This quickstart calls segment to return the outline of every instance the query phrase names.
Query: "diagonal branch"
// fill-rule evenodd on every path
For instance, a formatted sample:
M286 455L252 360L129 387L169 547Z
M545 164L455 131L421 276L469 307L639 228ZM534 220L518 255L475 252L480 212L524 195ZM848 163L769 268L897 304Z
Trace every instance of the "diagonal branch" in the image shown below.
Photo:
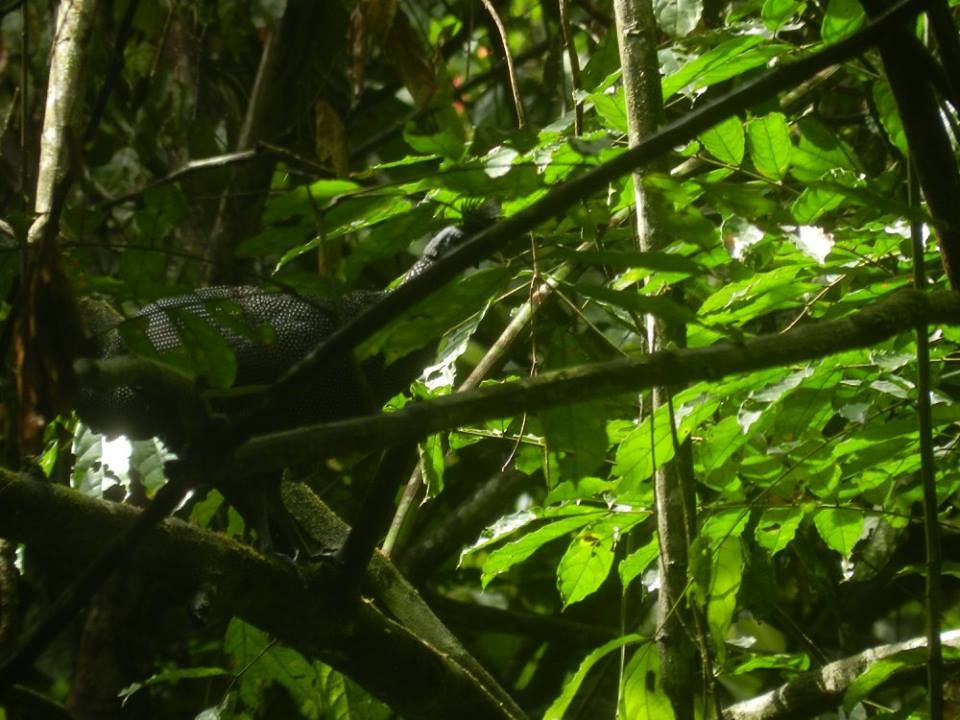
M200 587L210 588L211 611L219 617L239 616L308 656L322 659L364 685L406 718L428 720L456 717L466 720L523 720L524 714L440 622L389 561L377 554L367 575L366 590L374 600L343 606L337 587L339 576L329 563L301 567L299 574L277 558L268 558L235 541L169 518L147 533L132 552L128 568L146 573L168 588L193 594ZM66 488L0 472L0 536L31 545L31 549L65 569L86 562L91 550L127 532L142 513L129 506L96 500ZM311 505L314 527L309 532L324 535L331 544L342 543L348 527L314 496L305 497L302 485L295 500L300 507Z
M919 669L923 665L926 647L926 638L915 638L903 642L871 648L860 653L826 664L822 668L802 674L773 691L727 707L722 715L727 720L786 720L790 718L812 717L838 706L843 702L845 693L855 680L861 677L881 660L900 660L903 664L903 671ZM953 648L960 648L960 631L954 630L941 634L943 645ZM895 673L890 680L897 679Z
M327 457L421 439L429 434L488 419L508 417L530 411L659 386L672 386L829 356L848 350L867 347L904 332L912 332L918 323L941 324L960 324L960 294L944 291L929 293L906 290L842 318L799 326L786 333L761 335L741 342L728 342L706 347L664 351L647 356L590 364L416 403L394 413L361 417L252 438L236 449L234 477L245 477L287 465L294 459Z

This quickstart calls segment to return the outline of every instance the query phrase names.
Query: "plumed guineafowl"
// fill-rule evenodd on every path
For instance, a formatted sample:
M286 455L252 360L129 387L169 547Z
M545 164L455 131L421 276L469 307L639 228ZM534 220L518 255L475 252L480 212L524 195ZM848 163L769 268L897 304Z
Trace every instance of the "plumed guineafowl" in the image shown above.
M308 381L284 394L268 416L254 417L261 410L256 391L272 384L329 334L383 296L384 292L353 292L334 298L309 297L285 292L273 292L254 286L201 288L189 294L160 299L144 307L125 323L138 326L134 334L111 330L104 345L103 355L106 359L131 354L129 338L138 338L138 354L144 354L143 342L149 342L146 354L173 357L185 350L191 327L199 320L204 328L213 328L231 349L236 361L236 376L231 391L211 398L212 411L243 422L248 429L261 433L374 411L396 387L386 387L376 360L358 366L351 353L329 359ZM94 430L136 438L162 436L175 450L184 440L184 431L168 391L144 384L123 386L81 397L79 414ZM495 211L486 206L465 214L463 227L445 227L426 244L422 254L403 278L403 283L415 277L468 236L492 222Z

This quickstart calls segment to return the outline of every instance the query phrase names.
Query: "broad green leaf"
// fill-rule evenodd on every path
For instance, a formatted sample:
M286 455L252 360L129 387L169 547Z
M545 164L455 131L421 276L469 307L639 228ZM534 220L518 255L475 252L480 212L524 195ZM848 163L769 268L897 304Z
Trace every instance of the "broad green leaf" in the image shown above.
M820 185L805 188L800 195L790 206L791 214L797 223L804 224L814 223L825 214L839 207L845 199L845 195L830 188Z
M142 682L133 683L119 691L118 696L125 703L134 694L143 688L168 684L174 685L183 680L200 679L205 679L217 677L226 677L231 674L225 669L217 667L184 667L165 671L154 674Z
M606 511L591 511L579 516L564 518L549 523L526 534L521 538L491 552L483 564L481 583L484 588L498 575L508 570L515 565L525 560L546 544L579 529L601 518Z
M689 61L676 71L667 75L662 82L662 93L665 101L681 90L688 92L713 85L765 64L785 51L787 47L772 43L758 35L744 35L724 42L713 49Z
M316 200L325 200L357 190L362 187L353 181L342 179L321 179L310 184L308 190L309 196Z
M652 641L637 648L624 670L622 717L634 720L671 720L674 716L672 705L663 688L659 657L656 645Z
M623 134L628 133L628 125L626 117L625 104L622 87L617 86L589 95L597 113L603 121L605 127Z
M237 373L237 361L232 347L219 330L204 318L187 308L174 308L167 311L171 321L176 328L189 359L191 369L206 380L213 389L226 389L232 386Z
M275 271L279 270L295 259L337 238L373 227L393 218L408 213L412 208L410 201L399 195L390 193L381 195L352 197L335 205L324 213L321 232L307 242L287 250L277 263Z
M755 529L755 537L759 545L765 549L773 556L786 547L793 539L804 516L804 509L797 507L776 507L765 509L762 513Z
M886 132L889 139L905 157L910 157L909 148L905 132L893 94L888 82L879 78L873 85L872 90L873 99L881 124Z
M731 538L739 538L746 527L750 512L740 508L730 508L714 512L709 515L700 530L699 537L707 541L711 549L715 550L722 543Z
M316 685L320 663L312 663L292 649L272 643L265 633L235 618L228 627L224 647L236 671L243 670L239 677L239 695L248 707L258 707L263 689L274 682L280 685L289 693L291 700L302 716L311 720L321 720L325 710L322 696L318 694Z
M493 524L485 528L476 542L463 550L462 556L468 555L478 551L505 538L538 519L542 517L542 512L538 512L533 509L524 509L501 517Z
M806 2L798 0L765 0L761 10L761 17L766 27L771 30L776 31L806 9Z
M727 118L698 136L698 138L705 148L720 161L729 165L738 166L743 161L745 148L745 135L742 122L736 115Z
M633 580L647 570L651 563L659 556L659 542L655 532L649 542L631 553L619 563L618 570L622 586L624 590L629 587Z
M489 151L484 159L484 169L487 175L492 178L499 178L505 176L512 169L513 163L519 156L519 152L512 148L504 146L497 146Z
M884 658L874 662L848 686L843 698L843 705L845 709L852 709L855 705L868 697L871 692L887 680L895 673L911 667L921 667L927 664L927 652L925 648L918 648L900 653L893 657Z
M616 455L615 472L624 478L623 492L632 492L653 475L654 467L661 467L675 456L675 450L667 406L662 406L652 416L648 416L621 444ZM690 396L686 393L674 399L677 423L677 441L683 443L692 430L712 415L720 402L720 398L703 395ZM653 422L653 433L651 438L651 422Z
M568 709L590 670L603 658L622 647L630 645L649 642L645 637L635 634L629 634L610 641L590 652L583 660L574 674L565 684L561 693L546 711L542 720L564 720Z
M577 284L576 289L580 294L623 308L639 313L650 314L672 323L683 324L690 322L696 322L696 313L666 297L651 297L643 295L634 290L617 291L603 286L597 286Z
M207 493L205 498L193 504L190 511L190 522L204 528L208 527L216 513L225 501L223 495L218 491L214 489L210 489Z
M722 317L721 322L731 322L739 317L733 308L754 304L765 295L785 289L789 290L784 294L788 297L800 295L795 290L797 286L795 279L801 268L795 265L786 265L768 272L755 274L742 281L727 284L705 299L698 311L698 316L707 318Z
M603 402L586 402L563 405L540 413L548 450L559 455L561 477L565 480L575 480L593 473L605 459L607 447L606 425Z
M372 356L383 350L388 364L422 347L473 315L478 307L482 307L513 274L508 268L496 267L481 270L455 283L447 285L423 301L362 343L358 349L358 356L363 358Z
M611 537L605 537L598 535L588 528L575 537L561 559L557 569L558 588L565 608L583 599L596 591L608 576L614 560L614 544Z
M735 613L737 594L739 590L743 571L743 561L739 538L732 536L720 543L714 552L714 559L711 571L706 615L707 621L717 654L718 663L722 666L724 660L726 635Z
M435 497L443 490L444 482L444 452L441 435L429 435L423 442L418 444L419 465L421 474L426 486L426 494L429 499Z
M456 363L468 349L470 340L475 333L485 315L489 305L485 305L481 310L445 334L441 340L435 363L425 368L421 375L423 383L427 390L433 393L445 393L452 389L456 380Z
M148 495L152 496L167 480L164 469L166 463L176 457L155 438L144 440L135 440L130 443L131 449L129 460L129 469L135 472Z
M827 546L846 557L850 554L860 537L863 529L864 521L863 513L859 510L848 508L826 508L817 511L814 515L814 523L821 537Z
M288 253L291 249L300 247L309 241L314 232L306 224L290 226L272 226L265 228L259 233L241 242L236 249L237 255L241 257L270 256L280 256Z
M464 149L462 134L455 132L451 127L441 132L431 135L420 135L410 132L404 132L404 140L417 152L423 154L435 154L455 161L462 157Z
M562 259L573 261L580 264L595 265L618 270L626 270L634 268L643 268L659 272L679 274L686 276L706 273L707 269L694 260L678 253L664 252L634 252L607 250L601 251L584 251L565 248L556 248L551 253Z
M865 21L865 15L862 5L856 0L829 0L821 25L821 35L823 42L828 44L836 42L850 35L860 28Z
M71 483L73 488L91 497L102 498L104 490L117 483L106 476L106 469L101 460L103 453L103 436L94 432L81 423L74 436L72 451L75 458L71 476Z
M749 440L749 435L743 433L737 417L732 415L727 415L718 422L708 427L702 442L695 445L695 460L705 473L720 471L722 467L730 458L736 452ZM711 485L718 480L706 477L703 481Z
M790 161L790 174L803 183L818 181L826 174L841 169L857 174L858 169L852 159L853 152L838 139L833 132L813 117L803 117L796 122L795 128L799 135L799 139L792 151Z
M742 675L757 670L787 670L795 672L803 672L810 669L810 657L806 654L795 654L773 653L775 654L757 655L738 665L730 672L731 676Z
M782 113L775 112L750 121L747 126L751 160L759 173L771 179L779 181L784 177L789 166L792 149L789 129L786 118Z
M702 13L703 7L701 0L655 0L653 4L658 28L673 38L680 38L684 37L694 30L698 24Z
M740 406L737 416L738 424L745 435L749 433L752 425L760 419L770 408L775 406L784 396L799 386L803 381L814 373L814 369L807 365L770 384L752 391Z

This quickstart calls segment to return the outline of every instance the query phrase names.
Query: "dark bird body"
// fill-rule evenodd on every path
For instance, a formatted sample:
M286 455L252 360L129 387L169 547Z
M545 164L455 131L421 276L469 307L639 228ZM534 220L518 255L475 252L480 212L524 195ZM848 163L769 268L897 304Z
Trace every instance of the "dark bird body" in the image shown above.
M201 288L189 294L160 299L143 307L126 323L140 323L139 331L149 344L147 354L161 360L185 351L188 320L201 320L224 340L236 358L236 377L232 388L224 392L206 392L212 412L243 424L257 434L375 411L384 400L410 382L418 370L384 374L381 361L376 357L358 366L351 353L331 358L304 383L284 394L269 417L261 415L260 392L278 379L329 334L383 296L383 292L354 292L331 298L302 296L285 292L273 292L253 286ZM184 441L184 420L168 392L144 385L122 385L107 392L81 396L79 415L97 431L139 438L159 435L175 448ZM490 223L490 212L484 211L465 221L466 228L445 227L428 242L419 258L404 276L403 283L416 276L464 239L467 233ZM110 331L102 353L104 359L132 354L124 332Z

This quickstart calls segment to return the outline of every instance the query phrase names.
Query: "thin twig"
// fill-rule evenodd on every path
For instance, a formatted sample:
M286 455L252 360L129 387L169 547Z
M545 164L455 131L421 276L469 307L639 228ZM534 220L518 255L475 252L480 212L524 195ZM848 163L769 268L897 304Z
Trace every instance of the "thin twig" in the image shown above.
M505 27L496 9L490 0L481 0L495 24L500 37L507 69L507 74L517 118L518 128L523 128L526 123L522 97L520 93L516 73Z
M574 134L579 137L583 131L583 107L581 102L576 99L576 94L581 88L581 84L579 58L574 40L570 29L568 0L558 0L560 21L563 42L567 51L570 66L571 88L571 99L574 106Z
M928 327L926 322L920 321L916 327L917 365L917 412L920 460L920 475L923 492L925 554L926 558L926 608L928 657L927 668L927 680L930 717L934 720L942 720L944 716L944 703L943 686L944 674L941 641L941 592L942 553L938 520L938 500L937 496L930 392L931 388ZM915 218L910 225L913 256L914 285L921 293L927 289L924 264L923 224ZM917 175L912 163L908 166L909 196L911 205L919 205L919 184Z

